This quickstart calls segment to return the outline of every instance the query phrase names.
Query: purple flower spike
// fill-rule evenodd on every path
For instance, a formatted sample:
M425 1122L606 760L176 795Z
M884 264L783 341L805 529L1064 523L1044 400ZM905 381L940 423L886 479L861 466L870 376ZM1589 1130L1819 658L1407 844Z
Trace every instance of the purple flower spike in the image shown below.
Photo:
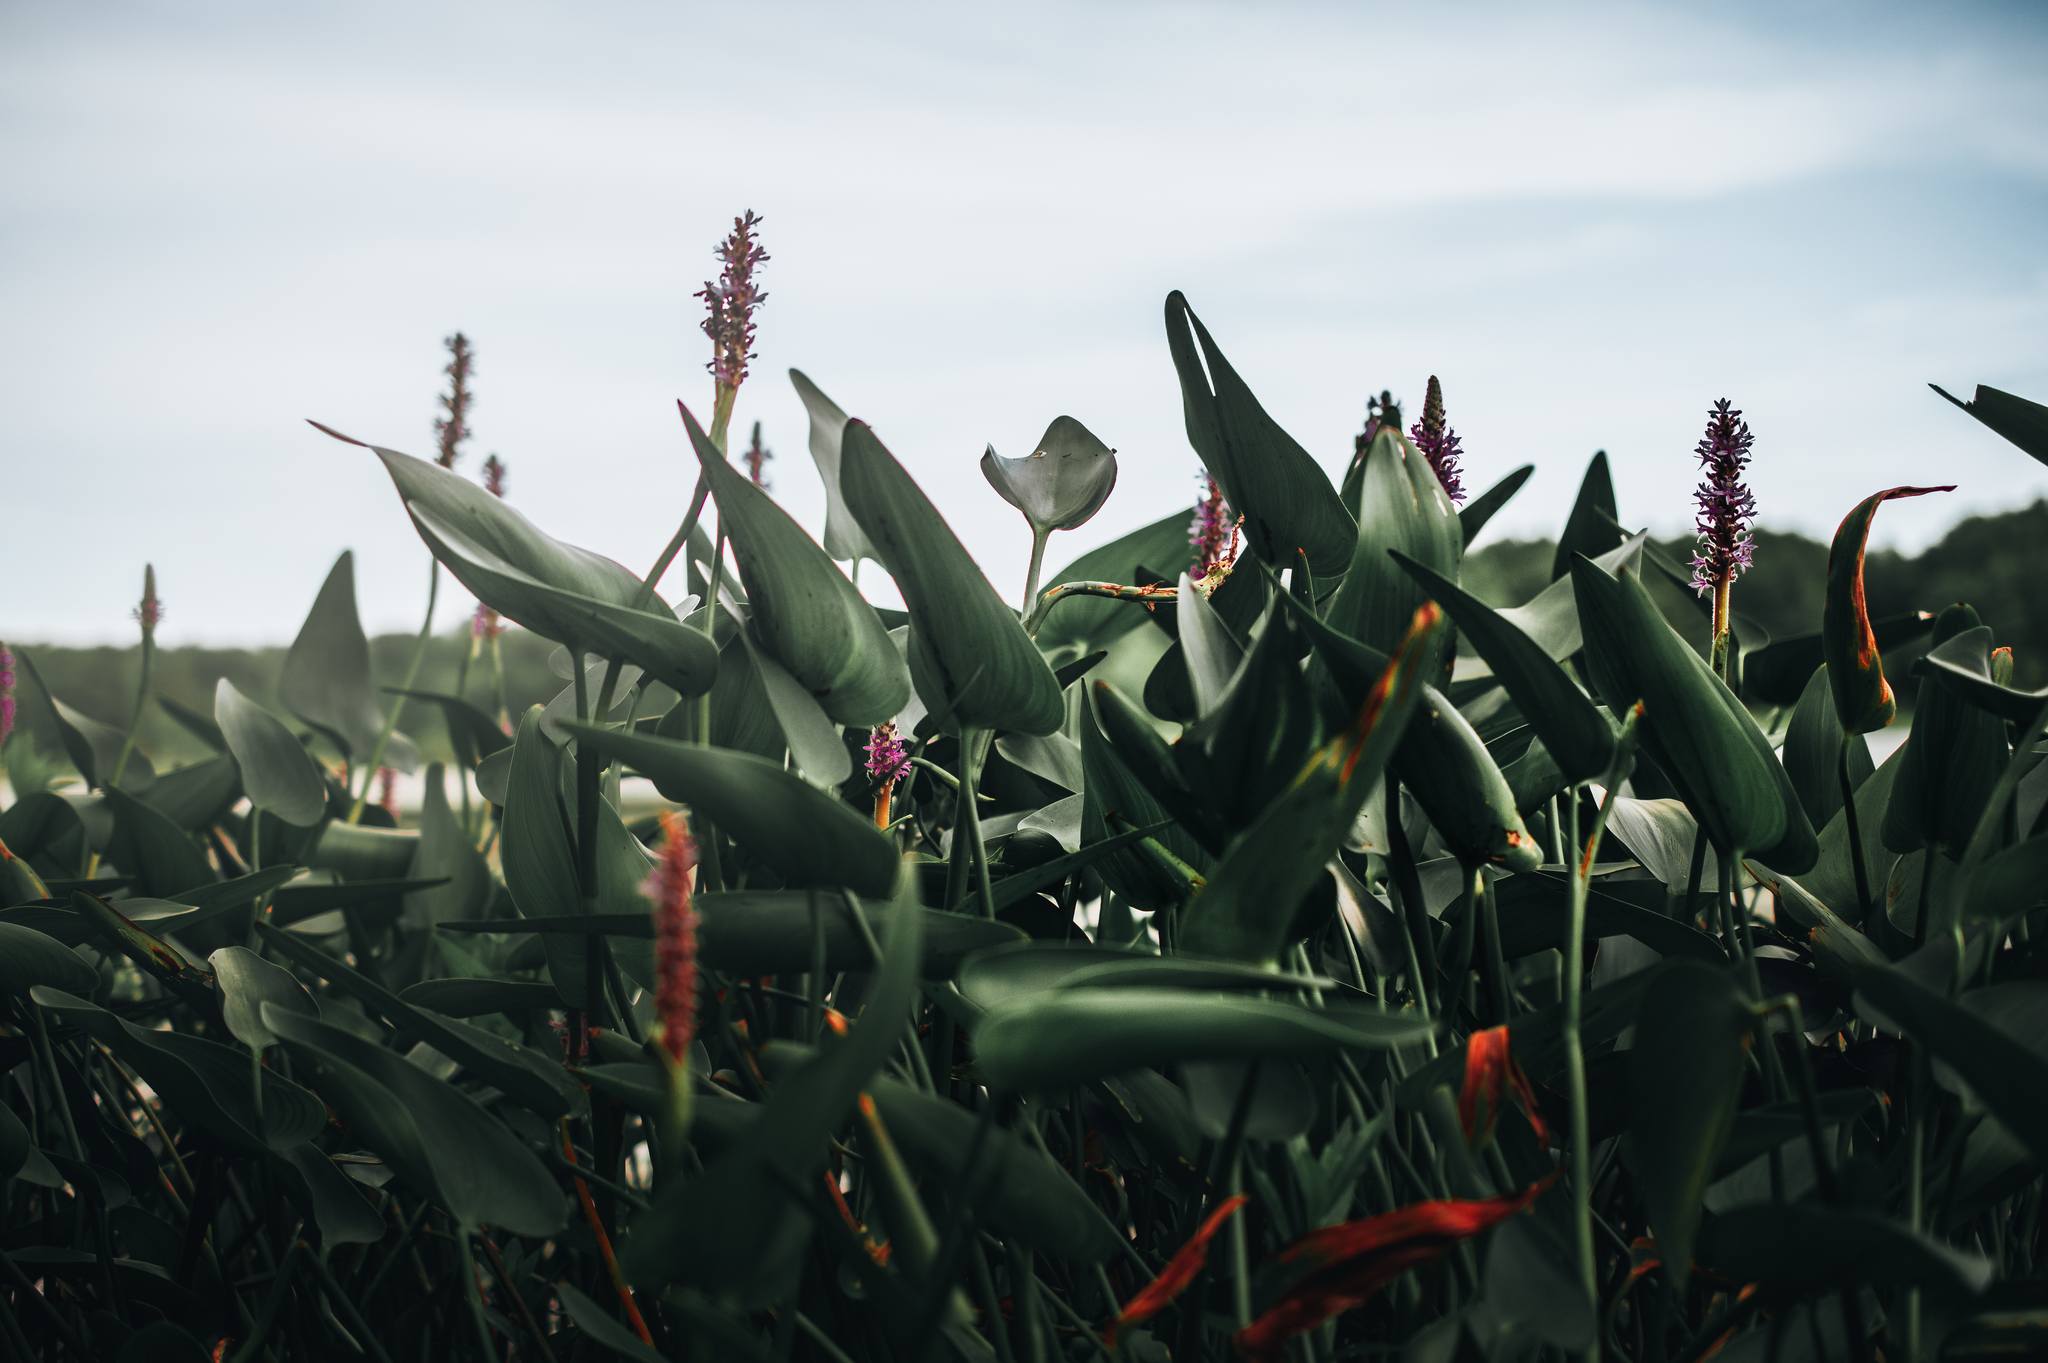
M895 723L885 723L874 728L866 746L866 772L874 781L885 786L892 785L908 774L911 765L908 747L899 735Z
M1205 492L1196 507L1189 531L1189 539L1192 550L1192 568L1197 575L1226 556L1234 520L1221 488L1213 476L1205 471L1199 475Z
M1462 453L1460 437L1447 425L1440 381L1433 374L1428 380L1422 420L1411 428L1410 436L1417 449L1428 459L1446 493L1454 504L1462 504L1467 495L1463 486L1459 464Z
M720 387L737 389L746 376L748 362L754 357L755 311L769 296L757 288L753 272L770 258L753 234L762 219L749 209L742 217L735 218L733 230L715 251L724 266L717 281L709 281L696 296L706 301L707 315L701 327L713 343L714 355L708 366Z
M465 333L458 332L444 340L451 359L443 371L449 377L449 391L438 399L444 414L435 420L437 451L436 461L443 469L452 469L459 457L461 443L471 434L468 422L472 398L469 386L473 367L473 353Z
M1710 411L1706 431L1695 450L1704 472L1695 496L1698 541L1692 563L1691 586L1702 595L1729 583L1751 566L1753 548L1750 527L1755 515L1755 498L1743 479L1754 438L1740 410L1733 409L1729 400L1721 398Z
M750 445L743 455L750 479L755 486L767 491L768 485L764 471L766 463L773 458L772 452L763 445L761 423L757 421L753 423Z

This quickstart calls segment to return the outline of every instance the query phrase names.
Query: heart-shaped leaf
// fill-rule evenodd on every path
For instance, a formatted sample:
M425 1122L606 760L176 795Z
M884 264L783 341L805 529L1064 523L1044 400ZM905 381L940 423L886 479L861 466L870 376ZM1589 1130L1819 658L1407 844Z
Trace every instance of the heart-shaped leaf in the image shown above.
M324 778L308 753L282 722L243 695L225 676L217 682L214 714L241 772L244 789L253 805L298 828L317 826L327 811L327 790Z
M230 1032L251 1049L259 1052L276 1043L276 1035L263 1023L261 1009L265 1003L313 1017L319 1016L319 1006L295 976L242 946L228 946L215 951L209 958L221 996L222 1018Z
M1001 456L989 445L979 463L983 475L1000 496L1023 514L1036 539L1043 539L1053 530L1075 530L1093 517L1113 490L1117 475L1116 454L1074 417L1063 415L1053 419L1030 456L1014 459Z
M358 614L352 551L343 551L324 580L310 610L287 653L280 678L280 696L288 709L341 744L350 755L367 756L383 727L383 716L378 707L372 676L368 642Z

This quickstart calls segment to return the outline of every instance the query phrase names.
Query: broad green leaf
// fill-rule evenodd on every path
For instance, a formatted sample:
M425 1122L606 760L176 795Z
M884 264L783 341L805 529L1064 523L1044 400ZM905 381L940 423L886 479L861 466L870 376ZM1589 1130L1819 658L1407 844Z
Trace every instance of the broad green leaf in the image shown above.
M1883 671L1881 654L1868 612L1864 582L1864 560L1870 524L1884 501L1953 490L1953 485L1934 487L1900 486L1876 493L1858 503L1838 527L1829 553L1822 640L1836 711L1845 730L1859 734L1887 726L1897 711L1896 699Z
M949 729L984 728L1047 734L1058 728L1066 715L1057 681L1012 609L1003 603L923 491L863 422L850 421L843 438L841 483L849 506L903 594L911 619L910 659L913 679L930 713Z
M277 1037L262 1021L261 1006L266 1003L309 1016L319 1016L319 1006L295 976L244 947L230 946L217 949L208 959L220 991L222 1017L229 1031L245 1045L259 1052L276 1043Z
M496 720L473 704L459 697L423 690L403 690L392 688L391 693L434 704L442 713L451 748L459 766L465 769L474 769L483 758L509 747L512 740Z
M522 917L539 918L582 912L573 848L561 793L564 788L564 756L543 732L537 706L522 717L515 740L506 794L500 856L507 890ZM578 934L560 933L541 936L551 981L571 1007L588 1008L588 941Z
M416 829L385 829L333 820L323 825L309 848L302 854L308 868L332 872L345 881L372 880L393 880L405 877L416 856L421 833Z
M1156 567L1169 572L1184 566L1189 558L1190 509L1176 511L1083 555L1043 578L1047 586L1076 581L1106 581L1122 585L1140 585L1140 567ZM1074 652L1103 647L1143 624L1148 614L1145 604L1079 595L1063 597L1046 611L1034 637L1046 652Z
M1242 833L1184 913L1181 946L1189 952L1252 962L1273 962L1286 944L1297 907L1317 882L1391 758L1424 693L1422 674L1437 656L1443 614L1427 602L1416 613L1409 632L1348 727L1322 746L1285 791Z
M1408 627L1414 612L1430 598L1427 592L1391 555L1397 552L1449 578L1455 576L1462 553L1462 537L1455 510L1429 462L1398 432L1383 428L1366 455L1360 496L1358 533L1349 571L1328 605L1324 619L1334 629L1381 651L1392 651ZM1428 664L1429 679L1434 681L1451 644L1448 635L1439 646L1443 653Z
M431 926L447 920L476 916L487 905L491 891L490 870L449 807L444 782L444 770L439 763L428 766L419 819L419 835L411 862L405 873L410 880L442 882L405 895L406 921L415 926Z
M1653 605L1635 572L1624 570L1618 580L1585 559L1572 568L1590 670L1597 690L1616 713L1641 701L1643 745L1675 783L1717 847L1754 854L1778 869L1795 874L1812 866L1817 855L1816 837L1784 770L1752 719L1703 660L1680 640Z
M2032 1152L2036 1160L2048 1159L2048 1056L2032 1045L1967 1007L1971 995L1952 1002L1918 983L1900 967L1873 963L1855 977L1858 1012L1882 1029L1898 1031L1924 1046L1967 1085L1980 1102Z
M317 1068L312 1081L351 1132L384 1157L404 1179L445 1206L461 1228L497 1227L520 1235L547 1236L561 1229L568 1219L566 1198L533 1151L470 1097L393 1052L331 1024L266 1003L262 1019L301 1064Z
M19 692L31 714L39 711L45 723L56 730L66 754L87 785L96 789L111 784L126 737L122 731L83 714L61 700L49 688L32 657L25 651L17 651L14 656L33 685ZM139 792L148 786L154 775L150 762L139 750L131 751L120 782L124 788Z
M1397 552L1394 557L1450 615L1455 625L1489 665L1493 675L1509 693L1564 776L1575 783L1604 775L1613 758L1614 726L1563 668L1515 624L1436 570Z
M1176 616L1177 636L1183 651L1197 717L1208 714L1220 704L1246 653L1211 605L1207 596L1195 589L1187 572L1179 577Z
M731 544L760 642L836 722L868 727L895 717L910 698L910 680L904 660L875 611L860 595L832 559L780 505L727 462L685 407L682 418L720 516L720 528Z
M407 1003L454 1018L466 1018L499 1012L518 1013L566 1008L570 1006L553 985L544 981L456 976L422 981L405 989L399 996Z
M308 1142L282 1152L282 1169L290 1171L280 1180L287 1196L293 1200L302 1214L317 1226L326 1245L373 1244L385 1237L386 1226L382 1216L359 1188L327 1155Z
M182 892L215 881L215 873L204 852L194 840L162 814L121 789L108 787L103 797L113 817L113 833L106 850L109 861L130 877L132 888L152 897L175 898Z
M243 695L225 676L217 682L214 713L240 771L244 788L252 804L289 824L303 828L316 826L326 814L327 792L325 780L312 758L284 724Z
M1628 539L1619 522L1616 497L1605 451L1596 451L1590 460L1563 530L1559 535L1551 572L1553 582L1571 576L1575 556L1581 555L1598 561Z
M881 561L849 508L841 488L840 475L843 438L849 416L800 371L792 368L788 374L809 416L809 447L826 492L827 511L823 537L824 548L834 560L854 563L863 558Z
M1823 636L1818 632L1774 638L1767 644L1744 654L1741 678L1744 696L1762 704L1789 705L1795 703L1814 670L1824 663ZM1918 639L1931 629L1935 615L1925 611L1912 611L1872 619L1872 630L1880 651L1888 652Z
M358 615L352 551L343 551L326 577L306 618L287 653L280 680L280 694L286 708L341 743L347 753L366 759L384 723L373 684L368 642Z
M619 603L555 586L501 557L482 541L470 539L436 508L416 503L409 508L416 528L437 559L476 596L508 619L576 651L636 664L686 697L702 694L714 684L717 649L703 633L683 623L649 592L645 605Z
M1811 1291L1827 1288L1910 1288L1950 1299L1975 1295L1989 1285L1997 1273L1991 1261L1960 1250L1869 1210L1834 1208L1805 1203L1774 1203L1738 1207L1717 1214L1699 1232L1699 1263L1730 1281L1762 1284L1778 1290Z
M2048 464L2048 407L1989 386L1977 384L1972 401L1959 400L1937 385L1929 384L1933 390L2039 461Z
M180 829L196 833L220 821L244 795L242 775L234 758L226 753L162 773L136 794ZM327 787L316 766L315 776L320 782L324 802Z
M1078 1263L1096 1263L1117 1253L1119 1232L1073 1179L1038 1149L1012 1133L997 1127L981 1137L982 1150L976 1161L975 1205L977 1218L1002 1235L1013 1235L1036 1250ZM883 1122L908 1159L954 1188L960 1188L976 1138L977 1117L963 1106L886 1077L877 1080L871 1091Z
M1405 726L1393 757L1394 771L1422 807L1453 854L1466 864L1486 863L1526 872L1543 864L1543 854L1516 809L1513 793L1479 736L1446 697L1425 683L1414 712Z
M179 1032L140 1028L85 1000L42 985L30 992L34 1002L106 1045L160 1095L168 1109L239 1152L252 1153L287 1150L312 1138L325 1126L325 1111L316 1095L268 1070L254 1071L247 1054L231 1046ZM254 1102L254 1075L260 1072L262 1087L261 1116Z
M1726 960L1726 951L1716 939L1665 912L1665 887L1650 881L1620 881L1601 878L1589 890L1586 906L1587 938L1629 937L1665 957L1684 957L1719 965ZM1564 877L1551 873L1506 877L1496 882L1495 893L1504 956L1511 961L1546 950L1562 950L1567 940L1569 917L1568 887ZM1447 920L1458 909L1446 911Z
M986 1013L973 1032L976 1070L991 1087L1008 1092L1052 1091L1130 1071L1200 1059L1248 1059L1329 1055L1352 1050L1376 1050L1420 1042L1434 1026L1414 1014L1383 1013L1364 1008L1314 1008L1298 1003L1168 987L1137 990L1063 989L1007 1003Z
M1735 981L1723 970L1695 961L1672 961L1660 966L1636 1016L1636 1034L1628 1055L1628 1080L1631 1092L1629 1137L1638 1188L1675 1292L1683 1289L1689 1277L1705 1192L1737 1114L1752 1017Z
M1507 474L1484 492L1473 498L1458 512L1463 546L1468 547L1498 511L1510 501L1535 472L1534 464L1525 464Z
M796 886L845 886L866 897L886 894L896 881L898 859L891 842L848 806L774 764L753 756L572 723L563 726L579 740L646 775L667 799L689 805Z
M62 941L39 930L11 922L0 922L0 994L24 996L36 985L50 985L72 995L89 996L98 990L99 978L94 968Z
M1938 682L1956 696L2017 726L2030 723L2048 702L2048 691L2025 691L1994 680L1983 647L1988 638L1967 630L1951 636L1914 662L1913 672L1917 677Z
M1004 500L1022 513L1036 538L1042 539L1054 530L1073 530L1086 523L1101 508L1114 487L1118 473L1115 453L1075 418L1061 414L1050 423L1031 455L1016 459L999 456L990 444L979 462L984 477Z
M1333 578L1347 570L1357 530L1351 514L1316 461L1266 413L1177 289L1165 299L1165 321L1170 351L1180 381L1188 441L1201 461L1222 488L1230 506L1243 516L1245 541L1253 553L1275 569L1291 567L1301 551L1316 576Z
M513 1044L495 1035L411 1003L293 933L258 924L257 934L277 952L359 1001L404 1034L422 1040L535 1113L548 1118L581 1114L585 1101L579 1088L559 1066L531 1049Z
M1959 856L1968 845L1980 815L2007 761L2008 743L2003 722L1930 674L1921 678L1911 727L1901 751L1900 766L1882 824L1883 844L1902 854L1932 843ZM1989 681L1991 630L1978 624L1976 612L1966 605L1955 605L1941 612L1934 631L1935 648L1950 667L1969 670Z
M1794 708L1786 730L1782 760L1796 794L1814 826L1823 829L1844 805L1842 766L1845 749L1851 791L1862 784L1874 771L1868 744L1861 734L1845 731L1837 715L1825 663L1813 675Z
M835 789L846 782L852 774L852 759L839 729L815 696L774 657L755 645L753 628L742 626L737 635L750 656L751 666L772 711L793 765L803 776L824 788ZM894 653L894 643L885 639L885 645Z

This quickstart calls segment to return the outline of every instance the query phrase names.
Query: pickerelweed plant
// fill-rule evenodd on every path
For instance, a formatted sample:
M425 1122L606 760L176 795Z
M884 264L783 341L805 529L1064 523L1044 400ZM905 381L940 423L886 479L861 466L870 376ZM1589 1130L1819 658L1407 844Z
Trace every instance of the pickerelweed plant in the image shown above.
M1812 631L1770 641L1735 613L1727 587L1748 555L1747 428L1724 402L1703 444L1702 549L1690 572L1620 520L1602 457L1586 473L1551 583L1526 602L1487 602L1459 583L1462 555L1530 470L1472 495L1435 379L1412 430L1383 393L1339 483L1273 419L1178 292L1164 318L1202 488L1194 526L1178 478L1149 524L1042 572L1055 533L1084 531L1117 486L1116 454L1075 417L1056 416L1030 453L981 465L1032 533L1024 598L1006 603L940 510L880 433L793 372L829 507L820 542L725 447L752 359L763 254L755 215L737 218L705 295L711 422L679 403L678 466L638 474L631 496L694 484L668 547L645 573L549 535L509 498L495 457L478 486L457 468L476 378L468 339L454 337L434 458L360 444L358 477L386 476L437 567L477 598L476 639L519 627L559 644L560 696L513 716L501 696L375 685L346 553L319 592L267 705L222 681L212 713L172 712L211 755L173 770L48 692L19 642L0 682L20 697L0 829L0 1327L10 1359L894 1360L1943 1359L2038 1355L2048 1060L2040 1049L2048 824L2036 762L2048 714L1970 607L1873 622L1862 594L1864 544L1883 489L1843 520ZM420 766L399 706L438 708L453 745L403 826L370 797L382 770ZM1907 739L1880 767L1864 735L1897 722L1887 664L1928 636ZM2048 409L1983 389L1969 410L2048 461ZM1745 675L1806 678L1792 707L1744 704ZM862 558L889 573L903 608L873 606L851 579Z

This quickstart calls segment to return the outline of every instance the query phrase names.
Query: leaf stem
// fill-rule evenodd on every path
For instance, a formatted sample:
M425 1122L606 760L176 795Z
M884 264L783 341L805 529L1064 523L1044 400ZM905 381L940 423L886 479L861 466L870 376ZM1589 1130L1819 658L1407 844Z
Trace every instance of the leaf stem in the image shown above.
M438 594L440 567L437 559L430 562L430 585L425 615L413 648L398 694L394 698L381 730L369 754L363 770L362 784L345 821L352 825L359 822L389 743L400 721L407 699L406 693L414 688L431 635L432 625Z

